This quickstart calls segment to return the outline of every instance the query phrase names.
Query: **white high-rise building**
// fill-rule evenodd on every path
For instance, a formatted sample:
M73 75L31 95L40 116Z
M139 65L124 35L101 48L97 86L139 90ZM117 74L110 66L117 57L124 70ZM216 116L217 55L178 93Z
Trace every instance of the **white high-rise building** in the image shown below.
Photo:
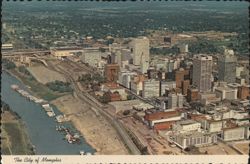
M149 62L150 58L149 57L149 39L146 37L140 37L133 39L131 43L130 42L130 46L132 49L133 59L133 63L134 65L138 65L138 66L142 64L144 62Z
M177 95L175 94L169 94L168 99L168 107L169 109L173 109L177 107Z
M234 51L232 50L225 49L224 55L221 55L218 60L218 69L219 67L218 74L218 80L227 82L228 83L234 83L236 80L236 68L237 60L235 54L234 56Z
M178 94L177 97L177 106L181 108L183 107L183 100L184 96L182 94Z
M145 98L155 97L159 97L160 82L158 80L150 79L148 80L143 81L143 85L142 96Z
M200 92L207 92L211 90L212 68L212 56L202 55L198 55L193 58L193 73L192 84L197 87Z
M134 72L132 72L124 70L119 72L118 82L124 86L130 89L131 87L130 85L132 77L136 75L136 73Z
M147 73L147 71L149 67L149 63L150 62L147 61L143 62L140 66L141 70L140 70L142 74L143 72L143 74Z

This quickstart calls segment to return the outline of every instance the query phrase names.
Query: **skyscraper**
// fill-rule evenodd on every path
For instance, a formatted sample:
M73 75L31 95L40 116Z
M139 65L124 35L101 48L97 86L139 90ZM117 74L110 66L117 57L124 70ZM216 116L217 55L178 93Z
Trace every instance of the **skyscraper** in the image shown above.
M131 43L131 45L133 56L133 63L134 65L138 65L138 66L145 62L149 62L149 39L146 37L139 37L134 39L133 39Z
M177 101L177 95L172 93L170 95L169 93L168 100L168 107L169 109L173 109L177 107L177 103L178 99Z
M237 60L235 55L234 54L233 50L231 50L225 49L224 55L220 56L218 60L218 80L227 82L228 83L234 83L236 79L236 64Z
M211 90L211 86L212 68L212 56L202 55L196 55L198 56L194 56L193 61L193 72L192 85L196 86L198 88L199 92L207 92Z

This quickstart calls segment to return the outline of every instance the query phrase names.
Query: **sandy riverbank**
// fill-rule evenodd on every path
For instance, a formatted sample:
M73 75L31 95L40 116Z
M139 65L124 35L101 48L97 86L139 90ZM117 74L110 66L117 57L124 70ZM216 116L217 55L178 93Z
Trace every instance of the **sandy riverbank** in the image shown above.
M96 154L111 155L124 155L129 154L126 148L122 142L120 140L117 133L116 132L111 126L102 116L98 116L85 104L84 104L79 100L75 98L71 95L67 95L56 99L51 102L53 104L63 113L67 115L69 115L69 117L76 129L83 135L85 139L92 147L96 149Z

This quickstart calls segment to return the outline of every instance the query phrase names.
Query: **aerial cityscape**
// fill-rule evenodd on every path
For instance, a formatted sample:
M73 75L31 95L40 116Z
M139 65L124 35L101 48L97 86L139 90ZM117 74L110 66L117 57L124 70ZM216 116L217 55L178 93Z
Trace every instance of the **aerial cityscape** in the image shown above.
M75 2L61 1L2 1L2 22L1 49L2 63L1 86L1 153L5 155L245 155L249 154L250 119L249 64L249 32L248 3L243 1L228 2L204 1L195 2L191 1L173 1L169 2L153 1L100 2L82 1Z

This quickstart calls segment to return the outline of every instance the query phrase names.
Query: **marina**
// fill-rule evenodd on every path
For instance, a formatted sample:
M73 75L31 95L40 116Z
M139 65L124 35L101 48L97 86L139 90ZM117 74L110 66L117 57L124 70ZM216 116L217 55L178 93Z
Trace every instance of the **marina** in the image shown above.
M16 91L23 96L29 100L34 102L37 103L45 103L46 101L42 99L37 98L34 96L33 96L26 91L22 89L20 89L18 85L11 85L11 88Z
M64 115L57 115L56 117L56 121L59 123L70 121L69 118Z
M55 115L53 108L48 104L46 104L42 105L42 106L46 112L49 117L54 117Z

